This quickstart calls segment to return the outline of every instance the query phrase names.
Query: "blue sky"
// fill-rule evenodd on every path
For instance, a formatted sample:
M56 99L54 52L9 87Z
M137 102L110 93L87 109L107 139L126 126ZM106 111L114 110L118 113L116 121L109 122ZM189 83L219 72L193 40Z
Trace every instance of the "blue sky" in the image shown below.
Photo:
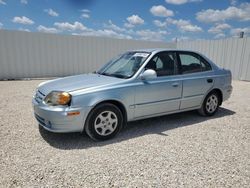
M0 29L21 30L29 32L39 32L76 35L95 36L101 36L119 38L144 40L167 41L173 41L176 37L180 40L213 39L225 38L237 36L240 31L244 31L246 35L250 34L250 0L38 0L0 0Z

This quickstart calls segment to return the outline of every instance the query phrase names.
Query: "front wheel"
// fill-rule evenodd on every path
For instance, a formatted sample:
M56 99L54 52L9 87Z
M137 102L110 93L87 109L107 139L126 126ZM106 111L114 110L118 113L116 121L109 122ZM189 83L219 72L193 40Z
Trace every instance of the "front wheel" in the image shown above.
M99 105L92 110L89 115L86 121L85 130L86 132L92 139L97 140L106 140L112 138L121 130L123 123L123 117L122 113L119 108L112 104L108 103L104 103Z
M205 116L210 116L214 115L217 111L220 103L220 99L217 93L218 92L212 92L208 94L203 102L202 106L201 107L198 111L200 115Z

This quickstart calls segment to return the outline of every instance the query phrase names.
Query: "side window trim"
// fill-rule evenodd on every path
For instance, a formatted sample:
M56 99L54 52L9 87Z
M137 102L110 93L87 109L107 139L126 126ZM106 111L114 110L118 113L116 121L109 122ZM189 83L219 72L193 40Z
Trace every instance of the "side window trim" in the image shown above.
M177 54L178 66L178 70L180 75L184 74L183 73L181 61L180 57L180 53L182 52L178 51L175 53Z
M172 52L174 56L174 67L175 67L174 71L174 75L178 75L179 73L179 67L178 62L177 55L176 51L172 51Z

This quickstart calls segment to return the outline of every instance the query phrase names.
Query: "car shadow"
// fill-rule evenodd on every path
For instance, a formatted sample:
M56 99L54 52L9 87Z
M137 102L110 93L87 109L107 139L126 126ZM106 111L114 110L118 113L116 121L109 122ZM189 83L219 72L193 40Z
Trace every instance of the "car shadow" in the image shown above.
M61 134L49 132L39 126L39 131L41 135L46 142L53 147L64 150L77 149L84 149L92 147L99 147L115 143L121 142L125 140L131 139L145 135L152 134L158 134L162 136L168 136L166 131L173 129L191 125L196 124L214 119L221 118L225 116L229 116L235 114L235 112L225 108L220 107L218 111L214 116L210 117L204 117L197 115L197 112L195 111L186 112L169 115L158 117L132 122L127 124L120 133L113 139L101 142L96 142L92 140L84 133L61 133Z

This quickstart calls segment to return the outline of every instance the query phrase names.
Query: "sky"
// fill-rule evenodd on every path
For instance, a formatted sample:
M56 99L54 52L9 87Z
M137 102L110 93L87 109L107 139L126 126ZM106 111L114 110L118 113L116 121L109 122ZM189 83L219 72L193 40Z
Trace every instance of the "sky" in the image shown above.
M244 31L246 36L250 36L250 0L0 0L0 29L15 30L19 30L29 32L39 32L59 34L94 36L100 36L124 39L131 39L168 42L178 40L218 39L238 36L240 31Z

